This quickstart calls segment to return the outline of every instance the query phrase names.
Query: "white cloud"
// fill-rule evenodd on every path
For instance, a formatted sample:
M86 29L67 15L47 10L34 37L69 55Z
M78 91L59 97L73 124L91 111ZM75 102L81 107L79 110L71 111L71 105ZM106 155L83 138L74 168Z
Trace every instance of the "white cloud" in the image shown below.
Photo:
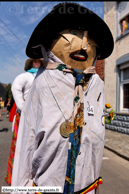
M81 5L85 7L86 5L86 1L85 3L83 2L76 2L76 3Z
M46 4L45 2L32 2L32 4L38 7L42 6ZM48 3L48 2L47 1L47 3Z
M19 27L17 27L17 26L13 28L14 35L15 33L17 37L14 36L9 30L2 26L2 29L0 24L0 44L4 44L7 48L8 47L9 50L14 53L21 53L22 48L23 49L25 50L27 42L28 42L29 37L24 33L20 30L19 31ZM19 41L18 39L19 37Z
M25 12L26 13L21 15L20 13L18 14L17 15L18 19L22 22L23 25L29 25L35 23L36 21L40 21L44 16L46 14L51 11L52 7L53 7L52 4L48 4L47 2L47 5L41 4L37 3L39 4L33 4L32 6L28 6Z
M0 35L5 38L6 41L8 42L12 42L14 43L12 44L17 43L20 41L16 38L18 37L24 44L24 41L26 41L28 38L28 36L24 33L20 31L19 33L19 28L18 27L14 27L12 32L7 29L3 24L0 24ZM22 43L18 43L20 44L24 45Z
M24 65L27 58L23 58L25 57L21 58L21 64L17 62L15 58L8 58L4 64L1 60L0 63L1 65L0 66L4 65L4 68L1 68L0 75L0 82L5 83L5 84L12 83L17 75L18 75L24 72Z
M4 17L2 17L2 22L0 19L0 25L3 25L4 26L3 22L7 25L11 23L9 20Z

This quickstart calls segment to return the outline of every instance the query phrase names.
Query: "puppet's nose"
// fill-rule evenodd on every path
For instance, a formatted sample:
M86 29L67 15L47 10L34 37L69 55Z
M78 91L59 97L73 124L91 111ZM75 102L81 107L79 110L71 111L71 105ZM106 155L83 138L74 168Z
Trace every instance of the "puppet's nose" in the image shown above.
M84 31L82 42L81 47L81 49L86 50L88 46L88 38L87 40L88 36L88 31Z

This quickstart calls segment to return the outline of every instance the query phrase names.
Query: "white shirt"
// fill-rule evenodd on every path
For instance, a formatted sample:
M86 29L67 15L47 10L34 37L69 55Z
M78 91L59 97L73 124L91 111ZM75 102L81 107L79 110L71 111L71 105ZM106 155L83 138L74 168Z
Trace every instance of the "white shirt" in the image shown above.
M75 83L74 76L68 72L65 76L63 72L56 69L57 70L44 70L34 81L27 98L22 111L16 147L13 169L12 180L12 186L32 186L33 181L39 186L61 186L63 191L65 180L67 163L69 138L66 139L62 137L59 131L60 125L64 122L64 118L53 96L54 95L67 120L72 114ZM81 139L80 156L79 154L76 161L75 180L75 192L85 188L94 182L99 176L103 153L104 146L105 128L102 124L101 119L105 103L105 98L104 83L96 73L89 83L90 88L86 96L84 94L84 120L87 124L83 126ZM94 115L89 115L87 112L87 100L94 109ZM52 90L53 95L44 77L44 73ZM96 100L101 92L101 95L99 101ZM95 194L94 190L88 193L91 194Z

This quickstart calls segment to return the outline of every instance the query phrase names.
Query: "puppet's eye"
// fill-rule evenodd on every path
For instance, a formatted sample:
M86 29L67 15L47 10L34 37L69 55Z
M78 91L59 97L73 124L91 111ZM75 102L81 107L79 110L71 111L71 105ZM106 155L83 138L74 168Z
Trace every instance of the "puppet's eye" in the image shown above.
M73 34L76 35L77 35L77 31L73 31Z
M69 32L74 35L79 36L81 35L81 32L78 30L70 30Z
M76 30L71 30L70 32L74 35L78 35L78 31Z

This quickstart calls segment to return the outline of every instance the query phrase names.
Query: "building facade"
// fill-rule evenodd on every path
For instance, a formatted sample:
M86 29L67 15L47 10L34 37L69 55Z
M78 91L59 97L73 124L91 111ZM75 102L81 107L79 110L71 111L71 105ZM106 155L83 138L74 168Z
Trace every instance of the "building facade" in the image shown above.
M104 60L97 60L95 67L96 67L96 72L104 82Z
M129 15L129 2L119 1L110 1L108 2L104 2L104 20L109 27L113 35L114 41L114 48L113 52L110 57L108 57L105 61L104 79L105 83L105 87L106 103L110 103L115 112L116 112L116 116L111 125L106 124L106 129L109 129L124 133L129 134L129 23L127 22L126 21L127 27L123 34L121 35L122 30L123 32L123 23Z

